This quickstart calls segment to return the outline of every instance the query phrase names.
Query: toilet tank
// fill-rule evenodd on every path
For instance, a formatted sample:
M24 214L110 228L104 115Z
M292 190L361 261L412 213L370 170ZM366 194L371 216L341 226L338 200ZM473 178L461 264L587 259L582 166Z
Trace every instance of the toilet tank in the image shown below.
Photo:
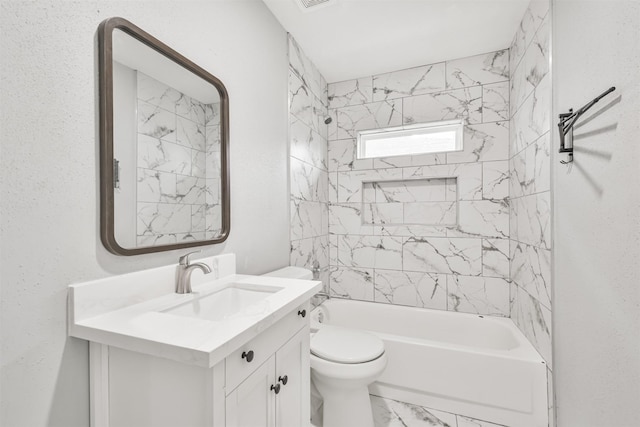
M313 275L311 271L307 269L299 267L289 266L262 275L267 276L275 277L296 279L309 280L313 280Z

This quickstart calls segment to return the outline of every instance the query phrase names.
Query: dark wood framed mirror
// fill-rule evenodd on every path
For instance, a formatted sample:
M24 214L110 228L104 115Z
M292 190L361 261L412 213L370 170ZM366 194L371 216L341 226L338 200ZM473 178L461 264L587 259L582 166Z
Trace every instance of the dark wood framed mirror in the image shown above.
M221 81L199 66L127 20L114 16L102 22L98 28L100 111L100 193L101 241L110 252L120 255L134 255L221 243L228 237L230 229L229 144L229 115L228 94Z

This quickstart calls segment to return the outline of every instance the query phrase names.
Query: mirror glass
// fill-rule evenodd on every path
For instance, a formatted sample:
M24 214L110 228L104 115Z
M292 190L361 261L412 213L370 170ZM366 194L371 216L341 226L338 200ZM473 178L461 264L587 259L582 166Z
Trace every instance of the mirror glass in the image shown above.
M101 25L101 33L101 70L103 81L101 85L101 138L101 168L103 241L109 250L123 256L223 242L229 233L228 153L228 101L225 88L218 79L132 24L120 18L110 18Z

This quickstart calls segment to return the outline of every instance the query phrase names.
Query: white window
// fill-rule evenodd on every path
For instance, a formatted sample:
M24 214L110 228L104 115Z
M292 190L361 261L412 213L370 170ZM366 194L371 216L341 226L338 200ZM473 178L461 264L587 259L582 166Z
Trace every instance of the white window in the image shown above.
M463 149L463 130L464 126L462 120L454 120L419 124L372 130L360 131L357 138L357 158L361 159L410 155L414 155L458 151Z

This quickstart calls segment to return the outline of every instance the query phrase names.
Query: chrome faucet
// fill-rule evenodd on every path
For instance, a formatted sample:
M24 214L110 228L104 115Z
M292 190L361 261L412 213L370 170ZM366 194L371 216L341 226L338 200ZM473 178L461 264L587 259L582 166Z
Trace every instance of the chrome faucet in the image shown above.
M320 265L318 261L316 260L314 260L312 264L312 274L313 280L319 280L320 272Z
M191 280L191 274L195 269L199 269L206 274L211 273L211 269L206 263L197 262L190 265L189 256L200 251L194 251L180 257L177 275L176 293L181 294L192 293Z
M321 270L319 262L315 259L312 264L312 276L313 280L320 280L320 274ZM330 294L329 292L324 290L324 286L322 290L314 295L314 297L329 299L330 298ZM316 304L314 305L318 305L320 304Z

